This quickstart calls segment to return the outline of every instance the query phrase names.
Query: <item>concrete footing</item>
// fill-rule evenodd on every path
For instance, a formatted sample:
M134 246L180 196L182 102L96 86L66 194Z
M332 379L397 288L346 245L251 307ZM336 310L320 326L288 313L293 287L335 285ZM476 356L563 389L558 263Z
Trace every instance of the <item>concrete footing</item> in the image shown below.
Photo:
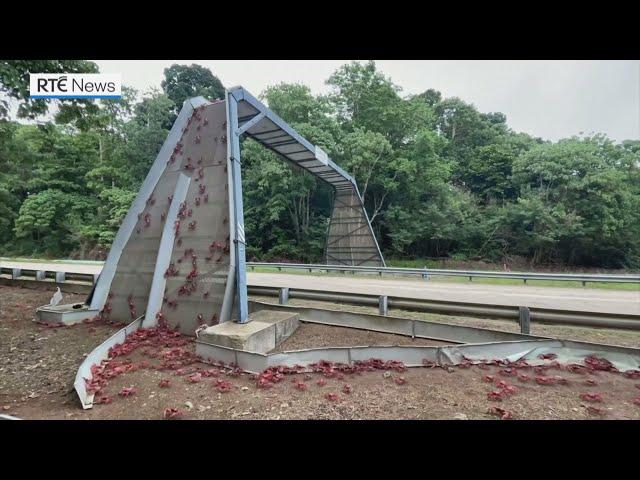
M60 323L66 325L71 325L76 323L80 323L86 319L90 319L96 316L100 312L96 309L90 309L90 306L82 303L75 303L77 304L47 305L40 307L36 310L36 315L39 321L46 323Z
M299 325L299 315L295 312L287 312L268 310L262 310L249 314L250 321L243 324L228 322L209 327L200 333L198 337L199 342L251 352L266 353L274 349L296 331Z

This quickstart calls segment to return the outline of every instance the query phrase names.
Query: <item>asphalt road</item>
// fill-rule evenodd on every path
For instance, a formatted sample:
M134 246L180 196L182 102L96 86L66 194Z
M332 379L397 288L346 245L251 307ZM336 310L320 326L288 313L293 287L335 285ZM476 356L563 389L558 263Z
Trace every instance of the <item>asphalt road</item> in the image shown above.
M385 294L391 296L449 301L460 301L485 304L523 306L593 312L630 314L640 315L640 291L611 290L587 288L542 287L527 285L492 285L473 283L455 283L432 281L427 281L420 279L385 279L347 276L343 278L334 276L309 276L297 274L253 273L248 272L248 285L255 286L288 287L324 291L337 291L349 293ZM0 265L4 267L20 267L25 269L72 272L93 274L101 272L102 264L64 263L32 263L16 262L1 260Z

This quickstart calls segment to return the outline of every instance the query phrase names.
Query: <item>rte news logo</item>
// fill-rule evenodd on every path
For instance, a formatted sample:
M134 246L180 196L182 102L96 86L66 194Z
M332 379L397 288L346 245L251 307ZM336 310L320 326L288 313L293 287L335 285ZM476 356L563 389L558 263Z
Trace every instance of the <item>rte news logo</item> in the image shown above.
M37 99L121 99L121 74L30 74L30 98Z

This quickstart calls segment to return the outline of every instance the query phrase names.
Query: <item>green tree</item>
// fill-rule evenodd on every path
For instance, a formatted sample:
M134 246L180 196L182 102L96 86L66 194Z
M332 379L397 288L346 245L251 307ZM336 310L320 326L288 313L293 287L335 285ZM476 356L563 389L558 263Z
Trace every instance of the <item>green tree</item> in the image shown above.
M160 85L168 98L172 100L175 105L176 111L180 110L185 100L197 96L202 96L211 101L225 98L225 90L220 80L208 69L196 64L188 65L182 65L174 64L164 70L164 79Z
M48 112L50 107L55 102L59 105L59 115L63 115L69 118L74 117L78 118L86 114L91 114L97 112L97 107L93 101L80 99L60 100L53 102L50 100L29 98L29 74L34 73L99 73L98 66L93 62L82 60L0 60L0 92L20 102L18 109L18 118L35 118ZM4 108L0 108L0 117L7 114L7 104L5 100Z

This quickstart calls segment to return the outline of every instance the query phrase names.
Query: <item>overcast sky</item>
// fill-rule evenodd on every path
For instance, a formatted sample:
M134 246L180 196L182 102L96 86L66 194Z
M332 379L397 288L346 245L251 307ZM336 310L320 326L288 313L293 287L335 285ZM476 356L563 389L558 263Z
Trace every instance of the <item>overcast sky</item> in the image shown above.
M513 129L552 140L596 132L606 133L613 140L640 139L640 61L376 61L377 67L407 94L419 93L430 88L440 90L445 97L456 96L475 105L482 112L499 111L506 114L508 123ZM142 90L155 86L159 88L164 69L174 63L188 64L197 63L210 69L226 87L242 85L257 96L268 86L284 82L298 82L308 85L315 94L328 92L325 81L338 67L349 61L254 61L169 60L165 61L96 61L102 73L121 73L124 84Z

